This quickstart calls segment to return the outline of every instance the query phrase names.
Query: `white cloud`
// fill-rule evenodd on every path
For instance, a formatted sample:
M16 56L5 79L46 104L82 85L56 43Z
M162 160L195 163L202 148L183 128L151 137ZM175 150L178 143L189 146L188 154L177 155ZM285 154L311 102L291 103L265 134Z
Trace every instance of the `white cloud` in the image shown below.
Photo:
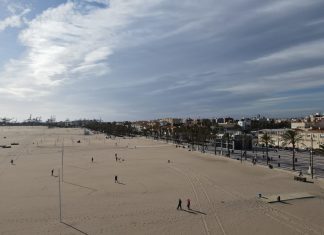
M5 70L0 75L5 82L1 86L23 91L19 96L32 98L23 88L37 90L41 89L50 92L54 88L77 79L107 75L111 70L107 59L117 50L143 45L149 41L164 39L200 27L203 21L198 21L200 14L189 14L183 10L199 7L198 3L192 4L190 0L176 6L185 17L180 17L177 11L159 10L155 11L164 2L160 0L152 0L148 2L144 0L113 0L109 1L95 1L108 4L106 8L92 8L85 10L84 5L76 1L70 1L55 8L49 8L34 19L28 22L28 27L20 33L19 39L26 48L25 54L19 60L13 60L5 66ZM141 24L146 24L144 28L132 24L137 21ZM149 16L152 22L146 20ZM204 8L200 7L200 11L204 11ZM159 21L162 17L165 21Z
M13 10L10 10L14 15L8 17L2 20L0 20L0 32L5 30L6 28L13 27L21 27L24 22L25 24L26 20L24 17L26 14L30 12L30 9L26 9L22 10L22 12L18 14L16 14L16 11L12 9Z
M319 59L324 58L322 51L324 51L324 40L321 40L317 41L304 43L300 45L290 47L274 53L249 61L248 63L258 65L279 65L285 63L289 63L307 60L308 59Z
M279 92L285 92L294 90L311 88L324 86L324 81L323 77L324 71L324 66L318 66L316 67L308 68L279 73L272 75L255 78L251 81L247 81L243 80L240 82L234 81L234 83L229 82L221 85L219 84L215 87L208 87L207 90L214 92L228 92L233 95L265 94L267 95Z
M275 74L270 76L266 76L261 79L264 81L274 82L277 81L285 81L291 83L292 87L295 83L301 82L305 83L305 85L309 84L312 80L318 81L323 84L324 82L323 76L324 72L324 67L322 66L318 66L314 67L296 70L283 73Z
M16 95L32 98L31 90L36 91L40 89L50 92L52 88L56 87L72 79L90 76L101 76L109 73L110 70L107 62L107 58L112 55L117 46L122 47L121 42L126 42L121 39L121 32L123 28L127 26L138 13L145 11L150 5L154 5L157 1L151 1L150 4L143 4L144 2L139 0L133 1L123 1L111 0L109 8L96 8L86 12L81 9L77 2L70 2L61 5L55 8L50 8L34 19L28 22L28 27L22 31L19 38L21 42L27 49L24 55L19 60L12 60L5 66L5 70L0 75L3 81L2 88L2 93L5 88L13 92L7 92ZM13 24L17 25L21 22L16 19Z
M243 104L254 99L269 103L277 101L272 99L273 93L324 85L321 76L324 72L320 67L304 68L311 66L318 65L323 58L324 40L305 42L318 39L320 31L316 28L321 22L311 11L303 16L296 26L303 25L307 32L301 36L301 30L289 30L304 7L309 10L312 5L301 0L274 1L270 2L246 1L221 1L207 0L199 1L185 0L181 1L163 0L74 0L46 10L27 23L26 28L19 34L19 41L25 49L18 58L14 52L15 59L8 60L0 74L0 94L18 99L58 103L56 96L64 97L64 102L81 110L80 105L97 107L104 106L103 110L114 110L119 113L128 113L129 107L139 107L138 112L147 116L146 110L153 110L157 103L165 110L173 106L173 99L182 104L193 104L188 112L196 112L204 103L207 111L213 112L217 104L221 107ZM14 16L18 8L9 8ZM306 26L307 22L320 22L314 25ZM293 71L300 63L303 69ZM205 76L204 71L216 71ZM107 100L112 100L109 104L100 104ZM316 0L313 11L317 11ZM277 99L278 103L286 101ZM217 102L223 99L227 102Z
M276 14L281 13L285 13L285 14L289 11L291 11L297 8L303 8L309 6L309 2L308 1L300 0L289 0L281 1L283 0L279 0L275 1L270 1L269 4L266 5L258 9L259 12L264 13L272 14L274 13ZM318 3L321 1L319 0L314 0L313 3L313 4Z
M85 0L86 2L93 3L106 4L104 5L109 4L110 1L108 0Z

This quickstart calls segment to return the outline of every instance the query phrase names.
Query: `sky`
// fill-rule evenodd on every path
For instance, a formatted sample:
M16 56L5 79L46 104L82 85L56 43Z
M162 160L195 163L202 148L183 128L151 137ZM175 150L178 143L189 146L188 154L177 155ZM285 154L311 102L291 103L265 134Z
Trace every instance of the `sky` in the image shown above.
M52 115L58 120L86 118L100 118L105 121L144 120L167 117L219 117L223 116L250 117L259 114L272 117L295 117L324 111L324 0L202 0L198 1L190 0L47 0L0 0L0 116L24 120L30 116L41 116L44 121Z

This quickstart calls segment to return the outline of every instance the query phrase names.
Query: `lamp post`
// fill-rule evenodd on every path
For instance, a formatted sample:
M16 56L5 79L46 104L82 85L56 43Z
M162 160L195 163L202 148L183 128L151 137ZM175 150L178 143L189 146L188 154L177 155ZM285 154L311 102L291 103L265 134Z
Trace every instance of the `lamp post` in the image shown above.
M214 153L216 156L217 144L217 136L215 134L215 140Z
M64 145L62 142L62 148L61 163L62 177L62 183L64 180L63 176L63 172L64 158Z
M313 134L311 134L311 167L310 165L311 169L311 176L313 180Z
M59 168L58 174L59 180L58 178L59 186L59 217L61 223L62 221L62 210L61 195L61 181L60 177L61 179L60 170Z
M221 138L221 155L223 155L223 138Z
M243 136L241 132L241 145L240 156L240 160L242 164L242 156L243 152L242 154L243 146Z
M277 131L277 148L279 152L279 131Z

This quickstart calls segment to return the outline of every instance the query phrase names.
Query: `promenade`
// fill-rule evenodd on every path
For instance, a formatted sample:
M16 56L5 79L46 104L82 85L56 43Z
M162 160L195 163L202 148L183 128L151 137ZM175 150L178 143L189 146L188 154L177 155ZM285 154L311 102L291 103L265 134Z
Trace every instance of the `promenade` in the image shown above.
M269 148L268 155L270 159L270 164L275 168L284 169L288 171L292 171L292 150L288 150L272 148ZM308 170L310 165L311 159L310 152L305 150L300 150L295 152L295 166L296 172L302 171L303 174L309 177L311 177ZM266 152L266 148L257 147L252 150L246 150L246 156L242 155L242 160L252 162L252 158L256 157L258 163L256 164L267 165ZM324 178L324 156L314 153L313 158L313 173L314 177ZM241 159L241 150L234 150L234 152L231 151L230 158L237 159ZM225 157L228 152L226 148L217 147L216 150L217 155L221 155L221 152ZM212 145L208 145L205 151L211 154L215 154L215 147Z

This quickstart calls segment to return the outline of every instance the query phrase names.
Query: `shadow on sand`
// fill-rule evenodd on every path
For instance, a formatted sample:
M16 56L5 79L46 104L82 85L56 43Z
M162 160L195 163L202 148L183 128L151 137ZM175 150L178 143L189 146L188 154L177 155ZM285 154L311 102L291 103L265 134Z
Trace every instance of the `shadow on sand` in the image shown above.
M83 234L87 235L89 234L85 232L69 224L62 221L61 222L61 223L79 232Z
M183 210L190 213L196 213L197 215L197 213L205 215L208 215L206 213L196 210L192 209L188 209L190 210Z
M292 204L285 201L278 201L278 203L287 204L285 205L290 205Z
M63 182L67 184L73 185L79 187L87 189L92 191L93 192L97 191L97 189L92 188L85 186L80 185L75 183L69 182L64 180Z
M197 215L197 213L193 211L184 209L181 211L185 211L185 212Z
M315 182L307 180L306 182L305 180L305 183L309 183L313 184Z
M117 182L117 183L122 185L126 185L126 184L121 182Z

